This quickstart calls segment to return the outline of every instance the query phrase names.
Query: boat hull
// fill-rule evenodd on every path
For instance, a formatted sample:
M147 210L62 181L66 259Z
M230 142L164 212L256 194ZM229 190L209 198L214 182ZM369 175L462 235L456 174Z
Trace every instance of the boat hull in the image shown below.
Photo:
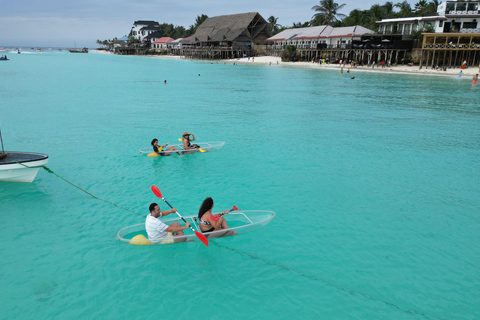
M48 156L44 154L21 152L7 152L7 157L0 160L0 182L33 182L42 166L48 163Z

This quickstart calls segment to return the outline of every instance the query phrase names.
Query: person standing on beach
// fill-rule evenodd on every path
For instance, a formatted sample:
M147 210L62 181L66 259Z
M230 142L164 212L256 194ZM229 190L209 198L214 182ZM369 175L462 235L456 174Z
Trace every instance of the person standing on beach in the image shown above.
M375 65L375 61L373 61L372 64L372 69L374 69Z
M156 203L151 203L149 207L150 215L147 216L145 223L145 228L147 233L150 240L159 241L167 237L179 237L184 235L183 229L184 230L190 227L190 223L187 221L184 227L181 226L179 222L175 222L170 225L164 223L158 218L163 217L176 212L176 208L166 211L161 212L159 205ZM170 240L169 243L186 241L186 238L180 239Z
M385 62L383 59L381 63L382 64L382 68L385 68Z
M460 79L463 74L463 71L460 71L459 73L459 77Z

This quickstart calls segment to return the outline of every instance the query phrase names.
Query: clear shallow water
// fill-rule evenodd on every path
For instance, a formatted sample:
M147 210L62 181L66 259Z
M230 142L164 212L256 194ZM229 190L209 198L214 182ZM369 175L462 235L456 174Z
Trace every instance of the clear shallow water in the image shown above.
M476 319L480 317L480 185L479 88L471 88L471 79L354 72L355 80L336 71L267 66L228 65L165 59L88 54L76 55L64 51L12 55L0 65L0 122L6 149L48 153L53 171L99 197L144 215L150 202L158 202L149 187L155 183L169 202L184 214L196 213L203 198L213 196L218 210L228 209L234 204L243 209L275 210L277 217L263 229L245 235L212 241L209 249L198 243L169 246L131 246L115 240L116 231L126 226L143 222L144 218L94 199L42 169L33 184L0 183L0 223L4 240L0 246L0 297L2 318L84 318L224 318L425 319ZM207 154L151 158L137 154L154 137L173 144L184 130L195 133L198 141L227 141L223 149ZM213 303L208 311L197 303L202 299Z

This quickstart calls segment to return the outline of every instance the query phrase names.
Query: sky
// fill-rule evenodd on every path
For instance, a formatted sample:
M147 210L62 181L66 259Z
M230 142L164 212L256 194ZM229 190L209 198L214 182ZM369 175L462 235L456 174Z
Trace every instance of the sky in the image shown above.
M172 1L158 0L52 0L45 1L36 0L12 0L2 2L0 13L0 47L84 47L97 48L96 40L119 38L129 33L135 20L152 20L161 23L169 23L187 28L194 23L197 16L204 14L210 17L221 15L251 12L258 12L266 19L272 15L278 18L278 23L285 26L290 26L295 22L303 22L311 20L314 13L312 7L319 4L319 1L298 0L293 2L284 0L245 0L238 2L233 2L222 0L203 0L199 1L185 0L176 0ZM348 15L350 11L357 9L364 10L377 3L382 4L388 0L377 1L373 0L343 0L336 3L347 5L339 12ZM415 1L407 1L413 6Z

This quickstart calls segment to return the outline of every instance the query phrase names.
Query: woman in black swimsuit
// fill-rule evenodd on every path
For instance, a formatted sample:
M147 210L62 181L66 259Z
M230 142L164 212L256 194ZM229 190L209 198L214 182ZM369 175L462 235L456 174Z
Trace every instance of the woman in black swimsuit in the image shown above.
M179 154L181 154L176 147L173 146L165 150L163 148L167 147L168 144L161 146L158 145L158 139L153 139L151 142L153 149L154 152L158 153L162 156L170 156L172 152L176 152Z
M224 229L228 228L227 222L223 216L224 215L229 213L229 210L225 210L225 211L217 215L213 215L211 212L214 206L213 198L209 197L203 201L198 214L199 224L200 229L202 233L211 232L217 230Z
M195 141L195 137L193 133L184 132L182 136L182 142L184 151L185 150L192 149L196 149L200 148L200 146L196 144L193 144L193 145L189 142L194 141ZM189 137L192 136L192 138Z

